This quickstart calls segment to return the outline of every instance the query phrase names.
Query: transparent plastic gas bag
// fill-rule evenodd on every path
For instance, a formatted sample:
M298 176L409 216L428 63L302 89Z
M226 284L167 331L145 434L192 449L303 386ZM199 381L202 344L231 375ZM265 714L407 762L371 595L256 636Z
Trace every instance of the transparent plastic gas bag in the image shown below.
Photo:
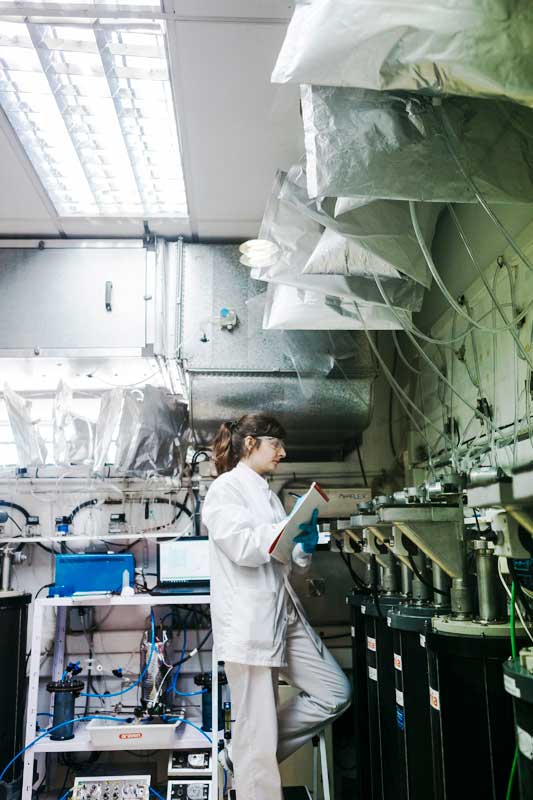
M397 316L386 307L375 304L354 303L318 293L279 284L270 284L267 292L263 323L264 329L271 330L279 329L286 330L387 330L403 328L398 316L408 325L411 320L410 313L397 309Z
M533 3L528 0L400 0L304 0L298 2L272 76L273 82L359 87L377 90L406 90L424 93L506 98L525 105L533 105L533 72L530 67L533 48Z
M32 417L32 403L14 391L5 382L3 390L3 398L6 406L8 418L15 444L19 465L23 467L40 466L46 464L47 450L44 440L39 431L39 420Z
M146 385L143 389L125 390L118 436L115 468L120 472L139 474L153 473L160 474L180 474L187 445L188 423L187 405L181 397L173 395L163 388Z
M331 259L326 267L329 275L335 270L342 274L376 273L381 277L386 275L385 264L429 288L432 280L413 228L408 202L399 200L372 200L354 197L331 197L309 198L306 171L302 165L295 165L289 170L280 190L280 199L327 229L340 235L350 242L352 256L335 264ZM439 216L444 207L443 203L420 203L416 204L418 219L425 241L431 245ZM307 274L326 270L324 260L316 257L327 242L326 238L318 247L314 258L309 259L304 269Z
M53 441L54 463L63 466L78 464L90 464L94 456L94 442L95 426L93 422L75 412L74 408L73 391L62 379L58 385L55 396L53 418Z
M453 150L479 191L489 203L533 203L532 165L533 161L533 110L516 104L461 97L448 97L437 101L404 93L380 92L360 89L317 86L303 86L301 95L305 138L307 185L309 197L346 196L369 200L378 199L413 200L435 202L476 202L476 194L454 159Z
M306 274L307 266L324 259L319 250L325 246L322 240L325 229L322 224L301 209L286 201L282 191L286 178L285 173L278 173L263 219L260 232L261 238L275 243L279 248L277 260L265 267L252 269L252 278L270 283L280 283L353 301L383 304L383 300L374 280L374 273L380 275L388 297L394 305L409 310L419 310L423 296L423 287L400 273L389 264L385 265L377 258L372 265L366 253L359 269L353 264L347 269L347 250L345 242L338 238L328 250L328 264L331 274Z

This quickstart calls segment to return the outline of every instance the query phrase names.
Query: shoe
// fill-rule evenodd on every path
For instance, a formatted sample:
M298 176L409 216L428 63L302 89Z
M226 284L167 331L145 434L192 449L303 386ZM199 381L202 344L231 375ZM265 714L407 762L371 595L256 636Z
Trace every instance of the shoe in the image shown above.
M221 766L229 773L233 776L234 772L234 768L232 758L232 746L231 742L225 742L224 748L218 754L218 761Z

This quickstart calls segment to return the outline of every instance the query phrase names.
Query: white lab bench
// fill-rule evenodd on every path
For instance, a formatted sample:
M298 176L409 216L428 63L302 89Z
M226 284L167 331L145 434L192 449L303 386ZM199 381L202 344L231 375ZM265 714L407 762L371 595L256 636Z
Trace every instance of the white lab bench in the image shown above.
M53 681L60 678L64 668L65 646L65 623L68 608L84 606L101 607L121 607L142 606L150 608L157 606L196 605L210 605L210 595L181 595L153 596L149 594L135 594L130 596L116 596L86 595L78 597L61 597L39 598L34 602L33 624L26 718L25 746L29 745L38 735L36 728L38 708L41 652L44 613L47 608L56 608L59 622L57 629L59 633L55 643ZM117 751L116 745L96 745L90 742L87 729L88 721L75 724L75 737L66 741L52 741L47 736L28 749L24 755L23 783L21 800L31 800L35 757L37 753L85 752L97 750ZM222 732L217 733L218 725L218 665L213 647L212 656L212 731L207 734L212 740L211 796L216 799L219 795L218 786L218 740ZM207 740L201 732L188 725L182 724L177 727L175 741L165 749L173 750L205 748ZM130 739L127 743L128 750L147 749L146 743L141 740ZM201 717L189 720L201 727Z

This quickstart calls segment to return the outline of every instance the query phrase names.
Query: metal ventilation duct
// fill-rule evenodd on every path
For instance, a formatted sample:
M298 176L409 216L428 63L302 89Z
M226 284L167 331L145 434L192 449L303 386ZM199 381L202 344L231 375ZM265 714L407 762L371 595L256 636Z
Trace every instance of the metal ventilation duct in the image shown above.
M198 445L207 445L222 421L235 419L247 412L265 411L278 417L288 431L288 456L290 460L309 458L337 458L353 447L358 435L369 425L372 409L374 368L364 332L343 332L333 335L327 346L336 354L335 363L323 349L328 333L311 331L296 332L296 340L281 331L263 331L262 326L261 296L266 287L264 283L251 279L248 270L240 264L238 247L234 245L207 245L185 244L181 251L180 278L180 352L188 382L191 421ZM238 321L231 331L221 325L225 320L231 320L234 311Z

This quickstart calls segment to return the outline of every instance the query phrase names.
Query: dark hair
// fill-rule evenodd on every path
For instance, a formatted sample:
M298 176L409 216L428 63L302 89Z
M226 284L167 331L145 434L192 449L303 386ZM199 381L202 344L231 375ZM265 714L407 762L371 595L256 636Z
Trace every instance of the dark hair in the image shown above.
M222 424L212 444L215 467L219 475L234 468L244 455L245 451L244 443L247 436L270 436L283 440L286 436L285 428L273 417L262 413L244 415L239 420L232 422L226 422ZM256 441L253 449L259 445Z

